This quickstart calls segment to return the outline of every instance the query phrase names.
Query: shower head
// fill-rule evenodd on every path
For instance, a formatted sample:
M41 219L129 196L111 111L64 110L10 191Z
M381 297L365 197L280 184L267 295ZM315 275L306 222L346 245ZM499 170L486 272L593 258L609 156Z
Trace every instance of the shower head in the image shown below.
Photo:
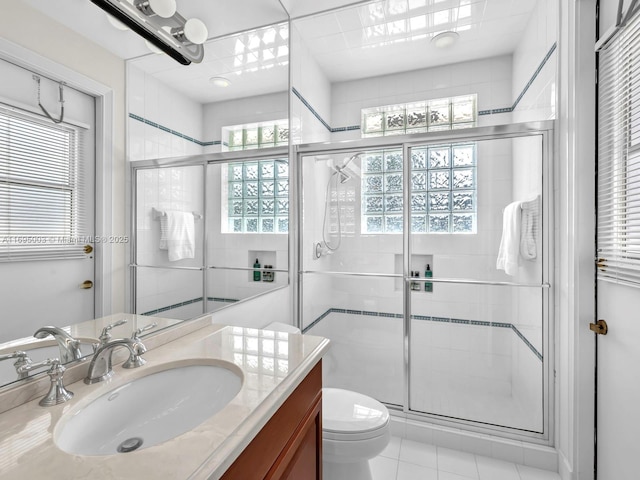
M343 162L341 166L334 165L333 168L339 176L339 181L343 184L347 182L352 178L346 170L347 165L354 160L363 154L363 152L357 152Z

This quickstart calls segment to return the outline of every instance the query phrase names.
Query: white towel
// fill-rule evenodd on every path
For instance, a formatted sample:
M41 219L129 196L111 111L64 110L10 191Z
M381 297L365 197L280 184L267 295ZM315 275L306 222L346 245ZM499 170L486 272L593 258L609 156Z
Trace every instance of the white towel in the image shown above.
M195 223L193 213L188 212L170 211L166 211L164 216L161 217L161 234L159 248L168 250L168 257L169 261L175 261L187 258L195 258Z
M537 256L537 251L536 244L538 201L537 199L529 202L525 202L522 204L520 245L520 255L526 260L534 260Z
M516 201L506 206L503 213L503 231L497 259L496 268L500 270L504 270L506 274L512 276L516 274L519 262L520 254L521 226L521 208L522 202Z

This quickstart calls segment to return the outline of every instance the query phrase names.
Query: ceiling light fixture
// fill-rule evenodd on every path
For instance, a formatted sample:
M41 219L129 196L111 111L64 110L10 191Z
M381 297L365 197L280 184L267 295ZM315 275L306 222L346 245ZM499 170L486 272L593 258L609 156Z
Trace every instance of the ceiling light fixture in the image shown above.
M433 37L431 41L436 47L441 48L446 48L452 46L456 42L459 37L459 34L453 31L446 31L438 34Z
M187 20L178 13L175 0L90 0L96 5L137 33L146 40L183 65L188 65L192 63L200 63L204 57L204 49L202 44L207 40L208 36L207 28L203 22L195 18Z
M231 81L228 79L224 77L210 77L210 82L217 87L220 87L225 88L231 85Z

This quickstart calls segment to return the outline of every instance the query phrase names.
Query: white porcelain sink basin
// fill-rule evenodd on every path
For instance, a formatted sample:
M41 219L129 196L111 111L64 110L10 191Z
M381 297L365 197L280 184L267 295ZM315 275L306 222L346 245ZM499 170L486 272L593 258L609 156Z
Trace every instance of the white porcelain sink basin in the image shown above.
M61 419L54 432L54 441L59 448L68 453L79 455L109 455L128 452L153 446L190 431L229 403L240 390L242 383L242 372L230 363L228 367L218 364L198 364L177 366L138 378L116 388L90 402L71 411Z

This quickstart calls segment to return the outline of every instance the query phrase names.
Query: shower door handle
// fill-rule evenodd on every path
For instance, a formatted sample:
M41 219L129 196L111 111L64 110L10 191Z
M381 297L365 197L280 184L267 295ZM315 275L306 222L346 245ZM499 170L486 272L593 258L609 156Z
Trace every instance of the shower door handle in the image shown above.
M81 289L91 289L93 286L93 282L90 280L85 280L80 286Z

